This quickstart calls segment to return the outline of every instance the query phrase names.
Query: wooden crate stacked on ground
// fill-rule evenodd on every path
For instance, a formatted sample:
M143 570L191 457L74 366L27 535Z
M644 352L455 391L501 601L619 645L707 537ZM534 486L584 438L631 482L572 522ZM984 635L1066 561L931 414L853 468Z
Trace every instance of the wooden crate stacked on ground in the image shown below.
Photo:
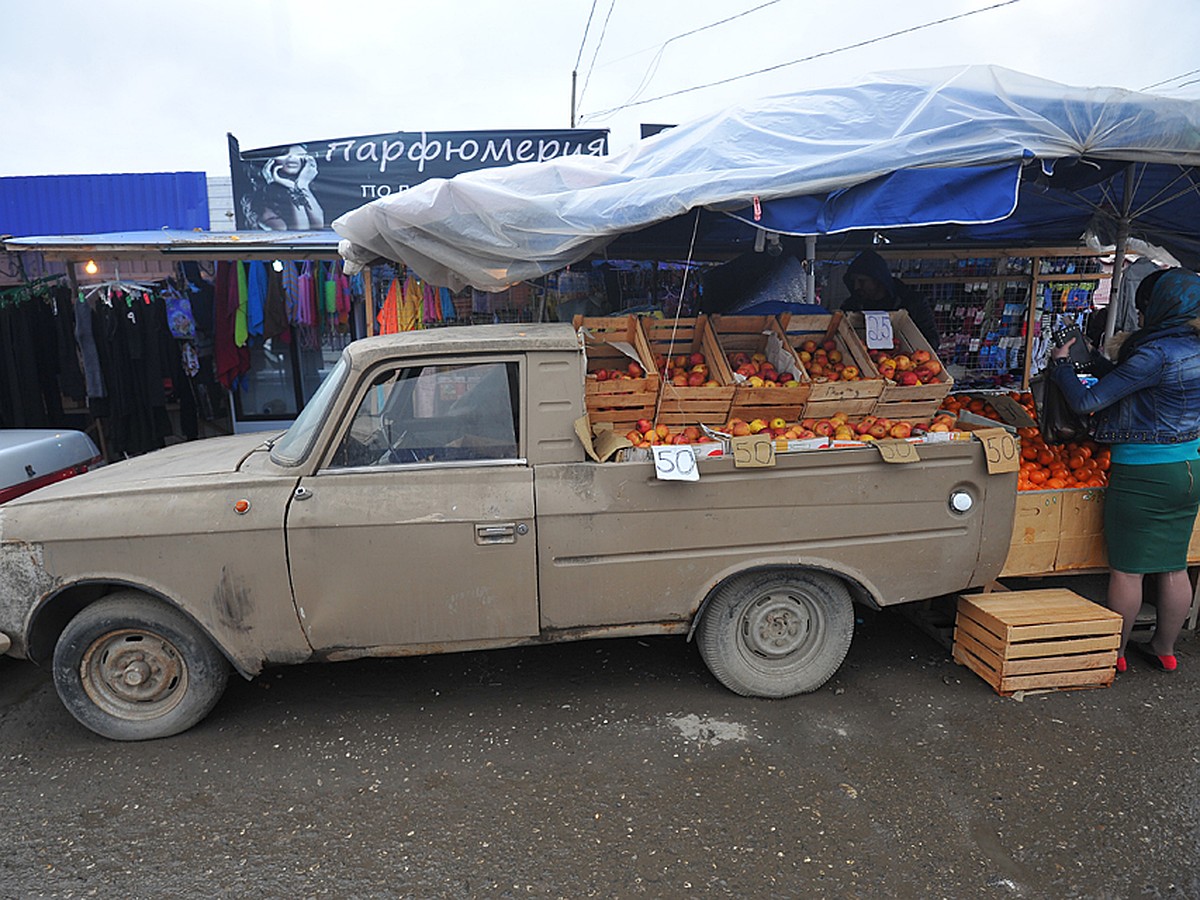
M585 383L585 405L591 422L612 423L614 431L627 431L640 419L653 417L661 379L655 367L649 344L637 316L628 316L599 318L576 316L573 321L575 328L583 333L587 372ZM628 373L628 365L633 362L641 366L644 374L640 377L599 380L595 374L600 370Z
M671 426L699 425L722 426L727 423L734 390L732 376L706 316L694 318L666 319L645 319L642 323L653 358L688 356L694 353L703 354L710 379L718 385L698 386L676 385L666 378L661 379L661 397L655 423Z
M1110 686L1113 680L1122 624L1122 616L1063 588L960 596L958 601L953 658L979 675L1004 697L1022 690L1072 689Z
M943 400L951 391L955 382L943 366L934 383L907 386L897 384L887 379L872 414L895 420L927 419L933 416ZM926 352L941 366L935 350L928 342L904 310L889 312L895 344L894 350L886 352L891 356L901 353L909 355L918 350ZM847 312L846 319L860 340L866 345L865 317L862 312Z
M866 347L843 317L839 317L837 324L829 338L841 354L844 364L857 367L861 376L859 380L849 381L823 376L819 377L809 372L802 353L805 343L811 340L820 346L824 342L834 319L833 315L794 315L785 313L780 315L780 323L792 348L796 351L801 363L813 381L804 414L805 418L827 418L840 411L849 415L854 421L872 413L885 386L884 381L868 355Z
M812 385L775 316L732 316L713 316L710 321L724 358L733 372L731 357L738 353L765 355L778 372L790 371L798 378L793 386L756 387L744 382L735 383L730 415L748 422L759 417L767 421L779 417L794 423L802 417Z

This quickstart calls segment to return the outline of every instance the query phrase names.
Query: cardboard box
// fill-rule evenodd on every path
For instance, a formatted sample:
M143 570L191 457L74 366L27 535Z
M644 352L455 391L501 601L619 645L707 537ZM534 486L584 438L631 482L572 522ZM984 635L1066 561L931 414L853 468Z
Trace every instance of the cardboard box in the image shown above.
M722 426L728 421L734 390L732 375L706 316L696 318L666 319L645 319L642 324L652 356L680 356L698 352L704 355L711 379L718 382L718 386L677 386L662 378L661 395L656 422L672 426L705 425Z
M1023 690L1051 690L1108 687L1113 681L1122 624L1122 616L1063 588L960 596L958 601L952 658L978 674L1004 697Z
M574 317L573 324L582 337L586 361L585 405L591 421L612 423L615 429L628 430L639 419L652 418L657 401L661 379L655 367L649 345L637 316L629 315L620 317ZM630 362L638 362L645 374L639 378L600 381L593 376L599 369L626 371Z
M841 316L831 336L846 365L856 365L862 377L858 381L824 380L813 379L805 414L805 418L826 418L839 411L846 412L853 420L872 413L885 384L867 353L867 349L846 320ZM810 340L822 343L834 319L833 315L795 315L784 313L779 318L788 342L798 356L803 344Z
M731 372L734 388L730 416L749 421L755 418L771 419L779 416L793 423L800 419L809 396L812 384L780 326L776 316L717 316L710 319L713 332ZM738 352L765 355L779 372L789 371L797 378L796 384L789 387L754 387L738 379L730 358Z
M1057 557L1062 518L1063 490L1052 491L1024 491L1017 494L1013 528L1010 550L1000 577L1053 573Z
M1053 569L1057 572L1107 567L1107 556L1103 530L1103 519L1105 492L1102 488L1074 488L1061 491L1060 515L1061 519L1058 548Z

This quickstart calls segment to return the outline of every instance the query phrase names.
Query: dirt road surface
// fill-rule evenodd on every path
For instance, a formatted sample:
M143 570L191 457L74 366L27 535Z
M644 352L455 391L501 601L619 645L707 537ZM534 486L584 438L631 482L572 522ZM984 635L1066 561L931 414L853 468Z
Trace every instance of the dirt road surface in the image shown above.
M270 671L252 683L236 679L210 718L182 736L140 744L112 744L85 731L60 707L48 675L19 660L0 659L0 897L12 897L690 897L1200 897L1200 717L1192 710L1200 681L1200 645L1184 644L1179 673L1165 676L1137 663L1109 689L1002 698L896 613L866 614L841 672L818 693L784 701L747 700L726 691L707 673L693 645L678 638L633 639L415 659L375 660Z

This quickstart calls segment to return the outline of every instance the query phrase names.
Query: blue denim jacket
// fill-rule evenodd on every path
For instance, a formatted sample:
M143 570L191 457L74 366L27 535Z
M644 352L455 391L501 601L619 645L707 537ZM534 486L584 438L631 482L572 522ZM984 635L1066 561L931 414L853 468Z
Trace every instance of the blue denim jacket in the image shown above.
M1056 365L1051 370L1051 376L1062 390L1069 406L1079 414L1097 413L1094 439L1107 443L1141 443L1170 444L1200 439L1200 336L1175 334L1148 341L1090 389L1082 384L1069 365Z

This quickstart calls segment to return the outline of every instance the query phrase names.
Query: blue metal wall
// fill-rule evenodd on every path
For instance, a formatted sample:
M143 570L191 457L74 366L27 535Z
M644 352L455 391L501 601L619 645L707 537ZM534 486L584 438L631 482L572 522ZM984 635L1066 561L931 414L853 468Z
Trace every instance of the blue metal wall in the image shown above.
M160 229L210 229L206 176L201 172L131 174L23 176L0 177L0 235L25 236L84 234Z

